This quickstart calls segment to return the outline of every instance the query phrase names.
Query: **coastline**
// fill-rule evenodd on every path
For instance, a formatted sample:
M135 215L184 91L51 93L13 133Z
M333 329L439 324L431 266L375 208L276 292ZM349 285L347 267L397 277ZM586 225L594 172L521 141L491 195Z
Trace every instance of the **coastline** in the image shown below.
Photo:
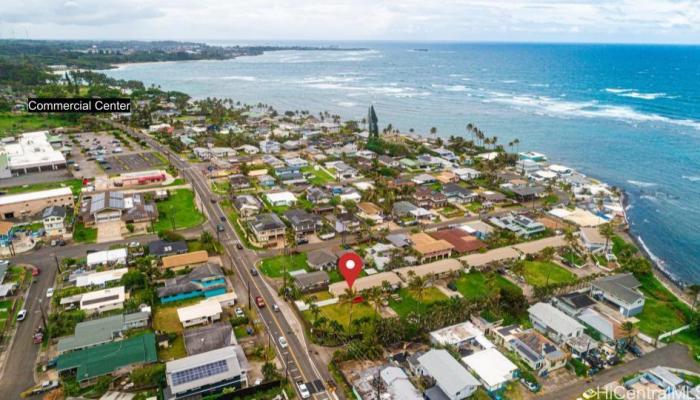
M675 276L660 265L659 260L648 248L639 235L635 235L630 230L629 224L626 212L624 212L626 227L623 231L619 232L627 241L634 243L639 250L651 263L654 276L664 287L670 291L683 302L692 308L692 300L688 296L684 288L692 283L683 281ZM624 190L620 189L621 203L625 211L630 204L629 199Z

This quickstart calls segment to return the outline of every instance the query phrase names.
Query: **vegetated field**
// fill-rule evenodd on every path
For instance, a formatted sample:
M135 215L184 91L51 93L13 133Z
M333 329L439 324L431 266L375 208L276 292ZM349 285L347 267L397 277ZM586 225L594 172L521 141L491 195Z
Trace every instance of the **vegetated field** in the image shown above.
M204 222L204 215L196 208L194 200L194 193L188 189L179 189L171 191L168 199L157 202L158 213L159 213L158 219L153 226L155 231L185 229L197 226Z
M86 228L82 222L76 222L73 234L73 240L77 242L92 243L96 242L97 236L97 228Z
M524 261L523 276L527 283L534 286L544 286L548 284L565 283L572 283L576 281L576 275L562 267L551 262L537 261Z
M330 320L334 320L346 327L349 327L350 317L350 304L342 302L318 308L320 312L319 317L323 316ZM352 319L355 320L365 317L375 317L374 309L366 303L352 304ZM308 310L302 313L307 321L312 322L314 317L312 313Z
M70 187L74 196L79 195L82 188L82 180L78 179L70 179L63 181L56 182L38 183L16 186L0 189L8 194L15 194L54 189L62 187Z
M493 285L498 288L511 288L520 292L522 292L521 288L500 275L493 273L487 274L480 272L471 272L467 274L463 274L454 282L458 292L462 294L465 298L473 300L478 299L485 298L492 289L489 286L489 279L493 280Z
M186 356L183 333L183 329L177 313L177 308L182 305L178 304L178 306L163 306L156 308L156 312L154 313L153 324L154 329L164 332L177 334L177 338L170 342L170 347L165 349L159 348L158 350L159 360L164 361L180 358Z
M645 296L645 302L643 311L635 317L639 319L638 327L640 331L652 337L665 332L684 326L690 322L692 314L690 307L681 301L672 293L661 284L652 274L637 277L642 284L641 290ZM700 344L699 339L696 344Z
M398 315L405 317L412 312L419 312L424 311L428 308L429 304L442 300L446 300L447 296L437 288L433 287L423 289L422 298L419 298L418 292L404 287L397 292L401 298L400 302L390 298L389 305Z
M317 170L312 166L308 166L300 169L303 174L313 174L313 177L308 180L310 184L320 186L335 181L334 177L329 174L324 170L320 168Z
M274 278L279 278L283 276L285 266L286 264L287 271L304 270L308 270L306 254L300 253L287 256L283 255L264 259L261 264L260 270L267 276Z
M59 114L51 115L20 113L0 112L0 137L8 136L24 132L46 130L54 128L77 125L76 123L64 118Z

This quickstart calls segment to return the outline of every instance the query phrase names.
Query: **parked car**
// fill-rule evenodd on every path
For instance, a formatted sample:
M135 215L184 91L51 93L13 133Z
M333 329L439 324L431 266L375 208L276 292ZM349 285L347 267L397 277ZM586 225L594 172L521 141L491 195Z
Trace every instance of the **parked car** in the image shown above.
M288 347L288 342L287 342L285 337L284 336L280 336L278 339L278 342L281 348L283 348L283 349Z
M243 311L240 307L238 307L235 309L235 313L236 317L241 318L245 317L245 313Z
M32 391L36 394L47 392L54 389L58 387L59 385L58 381L54 380L45 380L47 381L43 381L37 388Z
M273 311L278 312L280 311L280 309L278 305L277 304L273 304L272 309L273 307Z
M639 347L635 345L631 345L628 349L630 353L634 355L636 357L640 357L644 354L643 353Z
M53 296L54 292L54 289L55 288L51 287L47 289L46 293L46 297L49 298Z
M217 224L217 228L216 226L218 232L224 232L225 229L223 224Z
M520 383L524 385L528 390L534 393L534 392L538 392L540 390L540 386L538 383L529 381L521 377L520 382Z
M41 271L38 267L33 267L32 270L32 276L36 276L40 275Z
M256 304L258 307L259 308L264 308L266 305L263 298L261 296L257 296L255 299Z
M27 312L27 310L25 309L21 309L18 313L16 319L18 321L22 321L26 318Z
M307 387L304 382L299 381L297 384L300 394L302 399L305 399L310 398L310 393Z

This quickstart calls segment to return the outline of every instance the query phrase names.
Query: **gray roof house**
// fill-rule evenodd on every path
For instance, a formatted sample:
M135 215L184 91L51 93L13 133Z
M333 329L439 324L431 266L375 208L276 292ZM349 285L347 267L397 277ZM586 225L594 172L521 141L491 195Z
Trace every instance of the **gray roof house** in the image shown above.
M257 214L261 211L262 207L262 203L255 196L248 194L243 194L235 197L233 203L234 207L238 210L239 213L245 217L249 217Z
M183 254L188 252L187 242L183 240L180 241L170 242L163 240L157 240L152 242L148 246L149 250L149 254L154 255L160 257L172 255L177 254Z
M327 249L323 248L318 250L310 251L307 255L307 264L311 269L316 270L331 270L336 268L336 264L338 259L337 255Z
M449 400L458 400L466 398L472 395L480 384L476 378L446 350L442 349L433 349L418 357L417 374L430 376L435 380L436 384Z
M546 335L554 341L560 344L583 334L584 326L558 309L547 303L538 302L528 308L529 317L535 329Z
M305 235L314 233L323 226L323 220L319 215L312 214L300 209L291 209L284 212L284 217L288 220L292 227L292 228L297 235Z
M474 201L479 196L470 190L459 185L454 183L448 183L443 186L441 191L447 198L449 202L460 204L468 203Z
M257 214L248 224L248 225L258 242L265 243L272 241L284 239L286 226L282 220L274 213Z
M147 326L150 314L146 312L135 312L137 313L115 315L103 318L84 321L77 324L75 328L74 335L60 338L58 344L58 353L61 354L72 351L84 349L113 341L122 338L122 334L129 329L137 328Z
M302 293L307 292L311 292L323 290L327 289L330 283L330 279L328 273L324 271L313 271L315 272L305 273L299 274L294 276L295 285L299 288Z
M237 343L231 324L227 322L215 322L215 323L195 328L189 328L184 331L185 348L189 356L194 355L233 345Z
M234 345L174 360L166 363L166 377L167 387L164 392L164 398L168 400L190 398L197 398L216 393L227 387L243 388L247 386L247 372L250 367L241 347Z
M608 303L617 307L620 313L627 317L633 316L639 314L643 309L645 301L644 295L637 289L642 285L631 272L604 277L592 282L591 287L591 295L596 298L601 299Z

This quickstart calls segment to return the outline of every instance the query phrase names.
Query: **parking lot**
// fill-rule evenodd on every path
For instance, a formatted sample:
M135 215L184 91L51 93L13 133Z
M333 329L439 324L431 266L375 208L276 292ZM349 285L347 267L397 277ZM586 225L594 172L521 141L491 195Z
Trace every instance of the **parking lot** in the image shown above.
M143 148L137 143L128 139L124 133L122 137L125 141L121 141L113 135L107 132L86 132L74 135L77 142L72 153L72 161L74 166L72 170L74 175L79 178L89 178L106 173L111 175L129 172L146 170L165 165L164 160L158 157L155 153Z

